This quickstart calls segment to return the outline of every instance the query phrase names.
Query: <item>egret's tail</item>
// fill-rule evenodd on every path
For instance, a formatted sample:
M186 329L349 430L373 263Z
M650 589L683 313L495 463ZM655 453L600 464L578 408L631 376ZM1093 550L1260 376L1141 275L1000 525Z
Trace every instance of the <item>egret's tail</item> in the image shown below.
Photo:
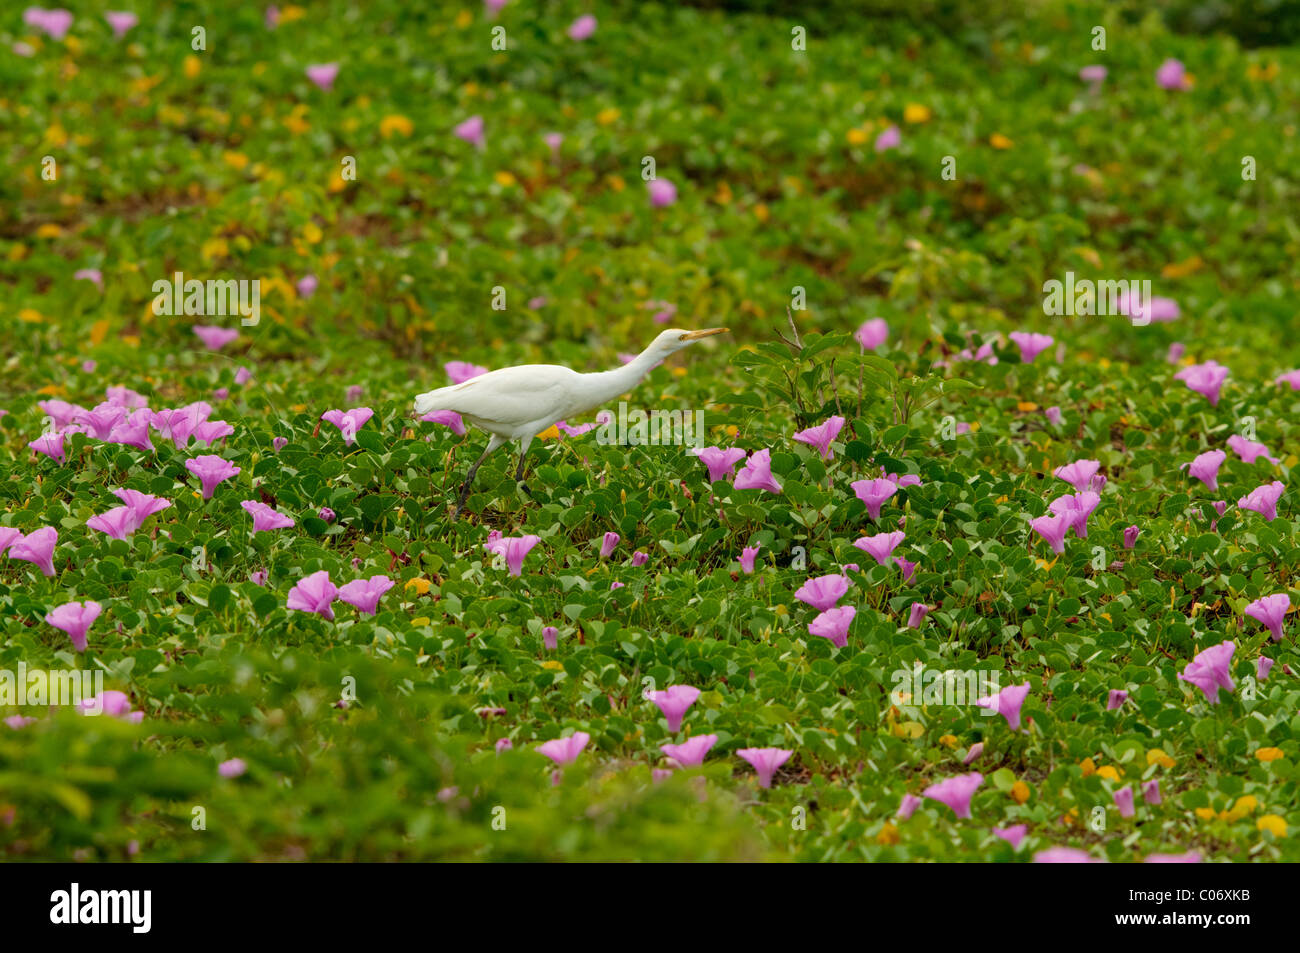
M426 414L433 411L450 409L447 401L450 396L450 392L455 388L454 387L446 387L433 390L416 396L414 407L417 414Z

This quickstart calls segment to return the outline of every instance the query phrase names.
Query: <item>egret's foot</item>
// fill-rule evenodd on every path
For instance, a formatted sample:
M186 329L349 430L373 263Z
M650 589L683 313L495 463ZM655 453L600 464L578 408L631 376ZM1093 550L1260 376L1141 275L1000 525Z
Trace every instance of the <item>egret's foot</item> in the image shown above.
M536 503L536 496L526 483L520 482L519 485L529 497L531 499Z

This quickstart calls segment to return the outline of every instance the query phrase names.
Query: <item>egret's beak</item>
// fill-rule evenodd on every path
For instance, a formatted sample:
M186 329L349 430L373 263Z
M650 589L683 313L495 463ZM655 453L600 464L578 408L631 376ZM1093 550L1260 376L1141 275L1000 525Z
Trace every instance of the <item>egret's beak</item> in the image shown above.
M729 328L711 328L684 333L680 338L681 341L692 341L719 334L728 332Z

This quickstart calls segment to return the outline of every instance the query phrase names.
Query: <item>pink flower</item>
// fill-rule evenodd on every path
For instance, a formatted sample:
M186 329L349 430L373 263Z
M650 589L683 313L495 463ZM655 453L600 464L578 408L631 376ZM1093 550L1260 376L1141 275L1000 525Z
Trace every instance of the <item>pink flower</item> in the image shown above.
M1171 364L1176 364L1180 361L1184 354L1186 349L1184 345L1180 342L1173 342L1169 347L1166 358L1167 362Z
M873 146L875 152L882 153L890 149L895 148L901 144L901 133L896 125L891 124L876 137Z
M583 41L593 35L597 27L597 18L588 14L579 17L572 23L567 32L569 37L575 41Z
M199 479L202 487L202 494L204 499L211 499L216 486L221 482L240 473L242 468L233 466L230 462L216 455L201 455L186 461L185 466L188 471Z
M510 750L514 747L511 738L500 738L495 744L495 750L498 755L505 750Z
M308 274L300 278L296 284L296 288L299 295L305 299L309 299L316 292L319 283L317 277L313 274Z
M125 693L109 689L92 698L82 700L79 710L82 715L89 716L107 715L131 723L140 724L143 719L143 711L131 711L129 698Z
M60 432L43 434L29 443L28 448L45 455L58 462L63 462L65 458L64 451L64 434Z
M905 533L901 531L877 534L872 536L865 536L855 541L853 546L870 555L881 565L886 565L890 560L893 552L905 537Z
M102 289L102 272L97 269L79 269L73 273L74 280L90 280Z
M24 12L23 17L24 23L43 32L56 41L62 40L70 28L74 17L71 12L65 9L45 9L38 7L29 7Z
M1012 332L1007 336L1019 347L1022 363L1032 363L1039 354L1054 343L1054 338L1049 335L1034 333L1018 332Z
M808 579L795 593L795 598L823 612L834 607L847 591L850 583L845 575L832 574Z
M850 606L830 608L822 612L807 626L811 635L829 639L834 646L842 648L846 647L849 628L856 613L855 607Z
M1090 480L1098 471L1100 464L1097 460L1082 459L1054 469L1053 475L1072 485L1078 493L1089 489Z
M1238 501L1238 507L1260 513L1268 521L1272 521L1277 515L1276 506L1285 488L1284 484L1275 480L1252 491Z
M930 607L923 603L915 602L911 605L907 627L919 629L921 624L930 611Z
M133 413L126 419L115 424L107 437L106 442L136 447L151 452L154 448L149 436L149 429L152 419L152 412L146 408L141 408Z
M308 79L322 90L327 92L331 90L341 66L336 62L310 65L304 70Z
M542 629L542 636L545 647L549 650L554 650L558 648L558 629L553 626L547 626Z
M1231 435L1227 442L1228 447L1236 453L1246 464L1254 464L1261 455L1275 465L1281 461L1269 454L1267 446L1259 442L1248 440L1239 435Z
M993 828L992 833L997 837L1005 841L1010 844L1013 850L1018 850L1020 845L1027 833L1028 828L1024 823L1007 828Z
M268 572L265 570L260 570L250 573L249 578L250 581L259 586L265 586L268 578Z
M232 329L228 329L215 326L195 325L192 329L206 347L211 350L216 351L239 338L239 331Z
M1100 496L1095 492L1089 490L1071 495L1067 494L1053 500L1049 505L1049 511L1055 514L1066 516L1069 520L1069 525L1079 538L1087 538L1087 520L1100 502Z
M895 816L904 820L909 820L918 807L923 803L922 799L910 793L905 793L901 801Z
M647 563L649 559L649 554L642 551L637 551L633 553L631 562L633 567L641 567Z
M130 409L139 409L147 407L148 401L144 396L133 390L122 386L110 386L106 388L106 401Z
M1097 862L1093 857L1083 850L1057 846L1040 851L1034 854L1032 863L1093 863Z
M52 558L57 541L57 531L52 527L42 527L29 534L16 537L8 547L8 557L13 560L30 562L39 567L45 576L55 576Z
M1079 72L1079 78L1083 81L1098 85L1106 79L1108 72L1105 66L1093 64L1083 67Z
M749 748L737 750L737 755L749 763L755 770L758 776L759 787L770 788L774 773L792 756L793 752L785 749L768 747L766 748Z
M120 39L131 29L137 25L139 18L132 12L106 11L104 15L114 34L115 38Z
M1014 685L1004 688L995 695L981 698L976 700L975 704L979 707L985 708L1002 715L1006 720L1011 730L1016 731L1020 729L1021 709L1031 687L1028 681L1020 685Z
M456 137L473 145L481 152L485 147L484 119L479 115L474 115L454 127L453 133Z
M771 475L770 450L764 449L755 452L750 456L744 467L735 477L734 483L735 489L760 489L775 493L781 493L782 485Z
M1189 365L1175 374L1173 378L1183 381L1188 388L1206 397L1213 406L1217 406L1220 396L1220 390L1229 372L1228 368L1212 360L1199 364Z
M1134 792L1130 786L1125 786L1112 792L1112 798L1118 809L1121 817L1125 818L1129 818L1133 817L1135 813L1134 803Z
M375 615L380 598L396 584L387 575L376 575L366 579L357 579L343 585L338 591L338 597L364 614Z
M1048 407L1044 412L1050 424L1054 426L1059 426L1062 421L1062 413L1059 406Z
M910 561L903 557L895 556L892 561L902 570L902 578L904 582L910 582L914 574L918 563Z
M1150 804L1162 804L1162 798L1159 789L1159 780L1154 778L1142 783L1142 790L1145 801Z
M1278 376L1274 381L1275 384L1288 384L1293 391L1300 390L1300 369L1290 371Z
M1064 541L1066 533L1072 526L1073 520L1069 514L1059 514L1052 516L1043 516L1029 520L1031 529L1050 545L1054 553L1059 555L1064 553Z
M223 762L218 765L218 772L221 777L229 779L237 778L243 775L247 770L246 762L238 758L233 758Z
M755 566L755 560L761 545L747 546L743 548L739 561L742 571L747 574L753 574Z
M459 384L488 372L488 368L466 362L458 361L451 361L444 364L444 368L453 384Z
M564 138L563 135L557 132L552 132L544 135L542 139L551 151L553 158L559 158L560 152Z
M660 709L667 721L670 732L674 733L679 732L683 716L700 695L700 689L690 686L674 685L663 691L650 692L648 696Z
M976 790L982 785L983 777L979 772L972 772L968 774L955 776L929 786L922 792L924 797L939 801L952 809L957 818L971 818L970 803Z
M656 208L665 207L674 204L677 199L677 190L675 185L667 179L657 178L647 182L647 187L651 206Z
M129 538L138 527L131 510L130 506L119 506L110 509L104 513L90 517L86 522L88 528L103 533L113 539L121 540Z
M427 413L420 417L421 421L437 423L449 427L456 435L463 436L467 432L461 415L453 411L441 410Z
M1226 452L1217 449L1204 452L1195 457L1191 463L1186 465L1190 476L1203 482L1209 490L1218 490L1217 478L1218 472L1226 458Z
M1109 691L1106 709L1111 710L1119 709L1128 698L1129 694L1126 690L1120 689L1113 689Z
M573 762L586 746L591 737L588 733L579 731L570 736L545 742L537 747L538 751L551 759L558 765L562 766Z
M339 595L339 590L329 578L328 570L321 570L300 580L289 593L287 603L288 609L318 614L330 621L334 621L334 615L331 604Z
M620 540L619 534L612 532L606 532L603 537L600 552L600 559L608 558L615 550Z
M851 483L850 487L858 498L864 503L872 520L879 520L882 504L896 494L898 490L898 485L887 479L860 480Z
M1276 661L1262 655L1257 659L1256 672L1256 676L1257 680L1262 681L1266 680L1269 673Z
M1276 642L1282 640L1285 615L1290 610L1290 597L1285 593L1279 593L1257 599L1245 607L1244 613L1264 625L1271 633L1272 640Z
M1125 549L1129 550L1133 549L1140 534L1140 528L1135 525L1131 525L1123 530L1123 544Z
M1121 291L1116 302L1118 313L1133 318L1133 324L1143 324L1152 322L1163 323L1175 321L1180 317L1180 308L1174 300L1165 297L1155 296L1145 303L1140 295L1131 308L1128 291ZM1144 323L1136 320L1145 318Z
M1170 58L1162 62L1156 73L1156 82L1162 88L1168 90L1182 90L1188 88L1184 66L1178 59Z
M129 508L132 520L132 531L139 528L149 517L170 507L171 501L149 494L130 489L123 488L112 491L113 495L123 502Z
M101 614L102 608L98 602L89 601L85 602L70 602L57 607L47 614L45 621L53 627L63 630L70 638L76 651L83 652L87 649L87 631L96 618Z
M716 482L729 476L737 463L746 457L745 451L739 448L732 448L724 449L716 447L704 447L690 452L697 456L708 468L709 479L710 483Z
M340 431L346 445L350 446L354 441L356 433L373 415L373 410L368 407L355 407L346 411L330 410L322 414L320 418L336 426Z
M278 436L273 438L272 443L274 452L277 452L283 448L289 442L287 437Z
M971 746L967 754L963 759L963 765L969 765L980 757L983 753L985 746L983 741L975 743Z
M1200 853L1195 851L1190 851L1183 854L1154 854L1150 855L1145 859L1144 863L1202 863L1202 857Z
M6 527L0 527L0 556L4 553L14 541L21 539L23 534L17 529Z
M1209 702L1215 705L1218 701L1218 692L1221 687L1230 692L1234 691L1235 687L1230 674L1230 664L1236 646L1232 641L1226 640L1221 643L1205 649L1196 655L1192 661L1187 664L1178 678L1200 688Z
M660 750L677 765L683 768L698 767L703 763L705 757L717 740L717 734L707 734L693 737L680 744L660 744Z
M793 436L794 440L807 444L816 448L824 460L831 458L830 444L839 434L845 422L845 418L841 416L831 416L823 424L797 432Z
M519 537L502 537L495 541L487 543L491 552L500 554L505 557L510 575L516 577L521 575L523 560L531 550L540 540L540 536L530 534Z
M197 424L190 435L196 442L210 448L214 442L234 434L234 428L225 421L219 420L215 421L205 421Z

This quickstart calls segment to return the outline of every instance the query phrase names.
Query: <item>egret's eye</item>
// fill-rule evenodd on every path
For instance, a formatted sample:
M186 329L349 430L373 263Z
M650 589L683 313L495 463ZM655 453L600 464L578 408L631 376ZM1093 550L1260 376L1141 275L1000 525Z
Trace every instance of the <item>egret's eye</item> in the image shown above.
M679 336L679 341L685 341L689 339L689 331Z

